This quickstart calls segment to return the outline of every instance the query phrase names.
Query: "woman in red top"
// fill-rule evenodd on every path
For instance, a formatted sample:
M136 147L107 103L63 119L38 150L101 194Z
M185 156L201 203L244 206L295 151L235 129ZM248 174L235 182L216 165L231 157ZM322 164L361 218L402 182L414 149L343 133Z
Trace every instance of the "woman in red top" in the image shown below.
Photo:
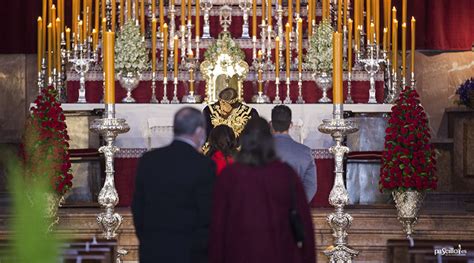
M218 178L214 187L213 208L210 231L209 246L209 263L315 263L315 252L314 233L309 208L303 187L295 171L288 165L278 160L274 148L273 138L267 121L259 117L250 119L240 137L241 148L234 164L227 166ZM298 246L297 241L290 223L290 210L296 210L300 217L300 221L304 234L302 246Z
M233 130L229 126L223 125L219 125L214 128L211 131L208 138L209 144L209 150L207 154L216 164L217 168L216 174L219 175L226 165L233 163L233 157L237 151L238 144Z

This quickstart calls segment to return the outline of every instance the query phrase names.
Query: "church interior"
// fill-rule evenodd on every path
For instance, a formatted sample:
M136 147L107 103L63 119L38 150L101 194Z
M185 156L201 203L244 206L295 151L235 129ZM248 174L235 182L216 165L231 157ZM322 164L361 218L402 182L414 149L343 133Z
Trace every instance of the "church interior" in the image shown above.
M137 167L140 156L149 150L167 145L173 140L173 115L185 105L202 111L206 106L219 103L221 91L230 87L236 91L236 101L249 106L269 121L274 105L285 104L293 111L290 135L294 140L311 148L317 170L317 193L309 203L314 227L315 253L318 262L376 262L409 263L474 262L474 88L474 0L83 0L18 0L3 2L0 11L0 145L0 151L24 152L29 138L28 128L35 116L50 136L60 136L67 153L60 156L64 174L57 180L52 199L42 200L52 221L48 229L56 234L61 242L58 262L138 262L139 243L135 233L131 209ZM15 245L12 224L21 214L17 214L12 175L4 154L0 154L0 263L5 252ZM211 112L218 119L211 125L226 124L238 135L244 127L243 111L231 107L224 119L221 112ZM53 114L57 121L41 121ZM398 181L397 172L410 179Z

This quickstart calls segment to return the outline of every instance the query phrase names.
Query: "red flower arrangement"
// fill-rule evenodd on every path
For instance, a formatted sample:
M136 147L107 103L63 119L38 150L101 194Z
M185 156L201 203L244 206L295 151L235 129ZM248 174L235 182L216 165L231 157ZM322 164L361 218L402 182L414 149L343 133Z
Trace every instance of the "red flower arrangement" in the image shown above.
M57 92L53 87L43 88L41 93L35 100L36 105L31 108L31 115L27 122L23 142L23 149L22 154L29 174L36 176L45 176L50 177L53 190L60 195L64 195L72 186L72 180L70 156L68 152L69 146L69 138L65 121L65 117L60 103L57 98Z
M389 191L398 190L404 191L409 190L415 190L419 191L430 190L434 190L437 188L436 165L436 155L434 147L430 142L431 137L428 126L428 120L425 112L420 103L419 96L415 89L406 86L401 93L396 103L392 108L392 113L386 131L384 151L382 157L381 177L379 183L380 191L389 190Z

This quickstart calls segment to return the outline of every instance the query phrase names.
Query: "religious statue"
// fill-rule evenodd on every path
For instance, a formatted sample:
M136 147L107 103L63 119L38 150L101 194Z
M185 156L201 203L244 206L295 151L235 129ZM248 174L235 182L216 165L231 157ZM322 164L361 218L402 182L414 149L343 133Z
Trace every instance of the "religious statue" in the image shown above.
M253 117L258 116L258 114L256 110L242 103L238 96L237 90L231 86L225 86L218 94L218 101L205 107L203 111L207 124L208 134L212 128L223 124L232 128L237 138L244 128L247 122Z
M223 124L229 126L234 130L236 137L239 136L249 119L255 116L259 116L256 110L242 103L243 99L243 82L246 78L249 68L248 64L244 60L245 56L244 53L238 46L232 38L229 32L221 32L218 39L209 47L205 54L205 59L201 64L200 68L206 83L206 98L205 100L208 105L204 110L207 121L208 134L213 127Z

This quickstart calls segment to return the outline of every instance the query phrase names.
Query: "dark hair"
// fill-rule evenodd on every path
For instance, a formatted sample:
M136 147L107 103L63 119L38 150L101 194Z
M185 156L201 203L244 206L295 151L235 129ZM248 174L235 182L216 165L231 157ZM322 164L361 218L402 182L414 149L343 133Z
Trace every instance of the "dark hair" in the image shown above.
M195 132L198 127L205 127L205 122L204 117L200 111L194 108L190 107L183 107L176 113L174 117L173 130L175 136L187 135L191 135Z
M279 106L275 106L272 110L271 117L271 124L274 131L279 132L283 132L289 130L291 124L292 118L292 114L291 110L288 106L284 105L277 105Z
M242 132L240 136L241 149L237 157L237 162L243 163L248 165L257 166L262 166L272 161L276 160L276 155L274 147L274 143L272 135L270 131L270 127L267 121L260 117L253 117L247 124Z
M226 125L218 125L211 130L208 140L209 144L209 150L207 154L208 156L212 156L216 151L221 151L225 157L229 157L235 154L237 150L238 144L233 129Z
M225 100L231 100L237 98L238 95L236 90L232 88L228 87L224 89L219 93L219 98Z

